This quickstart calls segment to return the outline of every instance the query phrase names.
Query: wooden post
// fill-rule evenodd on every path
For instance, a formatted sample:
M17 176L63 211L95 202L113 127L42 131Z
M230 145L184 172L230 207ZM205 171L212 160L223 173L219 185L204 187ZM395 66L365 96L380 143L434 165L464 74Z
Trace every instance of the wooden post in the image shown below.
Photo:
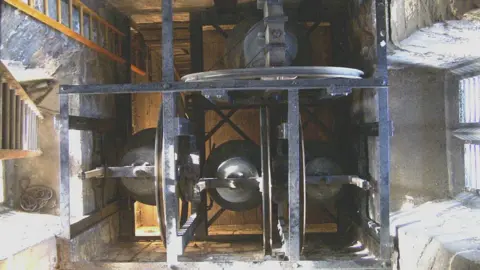
M69 28L73 30L73 0L69 0L68 3L68 8L69 8L68 12L69 24Z
M80 33L83 37L84 35L84 21L83 6L81 5L79 9L80 15Z
M95 39L94 41L93 38L93 18L92 14L89 14L90 27L89 28L89 39L94 42L96 43Z
M49 0L43 0L44 6L44 11L45 15L49 16L48 10L49 6Z
M110 51L109 48L109 40L108 31L108 27L105 23L105 33L104 37L105 43L105 48ZM102 23L100 22L99 22L100 24Z
M60 24L62 22L62 18L61 5L61 0L57 0L56 4L57 6L57 20Z

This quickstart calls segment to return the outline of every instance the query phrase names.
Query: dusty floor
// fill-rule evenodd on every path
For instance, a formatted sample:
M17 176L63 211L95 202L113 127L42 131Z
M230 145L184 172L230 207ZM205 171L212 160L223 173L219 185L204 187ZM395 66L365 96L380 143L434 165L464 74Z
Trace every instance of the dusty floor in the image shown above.
M185 262L200 261L206 262L249 261L263 261L267 259L263 255L262 240L255 240L244 238L239 238L238 241L230 242L193 242L188 245L183 256L178 260ZM164 245L159 241L139 241L135 242L122 242L111 245L106 249L95 257L93 261L106 262L162 262L166 260L166 255ZM349 247L341 248L326 244L316 235L307 235L307 244L303 252L303 260L324 260L353 261L374 262L375 258L369 254L368 249L364 248L360 241ZM274 249L274 254L278 254L280 250L280 246ZM281 257L275 258L267 258L273 260L277 260Z

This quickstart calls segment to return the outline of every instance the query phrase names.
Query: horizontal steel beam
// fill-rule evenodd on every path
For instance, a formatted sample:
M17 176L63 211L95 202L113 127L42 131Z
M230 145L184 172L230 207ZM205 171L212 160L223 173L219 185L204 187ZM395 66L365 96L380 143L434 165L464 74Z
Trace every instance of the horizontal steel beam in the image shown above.
M107 173L105 176L105 167L100 167L92 170L81 172L78 176L83 180L94 178L101 178L105 177L110 178L133 178L154 176L155 166L150 166L144 165L146 166L135 166L113 167L106 167Z
M328 185L336 185L351 184L363 189L366 190L370 189L371 187L370 183L367 180L359 178L358 176L350 175L330 175L328 176L306 176L306 183L309 184L315 184L320 182L324 182Z
M302 89L307 89L334 88L338 89L359 88L383 88L388 86L382 81L375 81L371 79L355 79L333 78L325 79L309 79L260 81L262 80L230 80L210 82L164 82L152 83L130 84L113 84L91 85L65 85L61 86L60 94L116 94L137 93L160 92L165 93L190 92L216 90L225 90L229 91L244 90L255 90L257 91L266 89L273 90Z
M77 116L70 115L69 118L69 129L76 130L89 130L103 132L113 129L115 126L115 119L107 119L93 118Z
M261 181L261 177L254 177L250 178L225 178L221 179L215 178L201 178L197 186L199 190L203 190L203 187L210 188L216 188L220 187L229 188L258 188Z

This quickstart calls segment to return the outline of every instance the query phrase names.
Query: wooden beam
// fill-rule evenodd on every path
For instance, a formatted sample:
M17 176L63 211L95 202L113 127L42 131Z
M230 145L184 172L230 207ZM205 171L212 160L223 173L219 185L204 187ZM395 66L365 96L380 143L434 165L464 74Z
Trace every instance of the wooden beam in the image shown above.
M57 10L57 22L61 23L62 21L61 3L61 0L57 0L56 2ZM8 0L4 0L8 3L10 2ZM13 2L19 2L17 1L11 1ZM17 3L18 6L19 3ZM16 6L17 8L19 7L17 6Z
M36 157L41 155L43 151L37 150L25 150L5 149L0 149L0 160L7 160L25 158Z
M88 16L89 16L89 23L90 21L89 25L90 23L89 30L89 40L96 42L97 41L93 40L93 28L94 22L93 17L90 13Z
M174 70L175 80L180 81L181 79L181 78L180 74L179 74L176 66L174 64Z
M79 17L80 15L80 33L83 37L84 35L84 15L83 6L80 6L79 13L80 13Z
M105 219L119 211L119 205L118 201L113 202L107 205L101 209L96 211L96 212L81 220L70 225L70 238L74 238L74 237L79 235L100 222Z
M146 74L146 72L140 69L136 66L132 64L131 66L131 70L141 76L145 76Z
M49 0L43 0L44 8L44 14L48 16Z
M190 41L188 40L174 40L174 47L177 48L183 48L190 49ZM153 47L160 47L161 49L162 44L161 40L157 40L145 40L145 42L148 46Z
M73 30L74 30L73 27L73 0L68 0L68 12L69 24L69 28Z
M106 25L104 25L105 29L103 30L105 31L104 34L105 47L108 51L109 49L109 35L108 26Z

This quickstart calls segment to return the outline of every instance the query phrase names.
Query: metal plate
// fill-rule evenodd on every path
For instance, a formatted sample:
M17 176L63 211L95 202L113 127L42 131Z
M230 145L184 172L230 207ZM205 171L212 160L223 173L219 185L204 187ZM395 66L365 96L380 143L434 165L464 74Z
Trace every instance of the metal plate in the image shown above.
M300 78L340 78L359 79L365 74L360 70L341 67L319 66L316 67L312 66L299 67L295 66L293 67L279 67L271 68L272 67L261 68L233 69L212 71L189 74L181 78L184 82L216 81L224 80L241 79L247 80L256 79L282 79L290 80Z

